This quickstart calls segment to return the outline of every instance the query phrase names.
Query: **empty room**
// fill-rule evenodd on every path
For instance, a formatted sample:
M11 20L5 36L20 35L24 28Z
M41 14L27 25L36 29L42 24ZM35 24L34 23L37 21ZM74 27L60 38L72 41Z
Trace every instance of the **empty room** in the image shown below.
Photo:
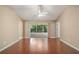
M79 5L0 5L0 54L79 54L79 22L78 24L79 20Z

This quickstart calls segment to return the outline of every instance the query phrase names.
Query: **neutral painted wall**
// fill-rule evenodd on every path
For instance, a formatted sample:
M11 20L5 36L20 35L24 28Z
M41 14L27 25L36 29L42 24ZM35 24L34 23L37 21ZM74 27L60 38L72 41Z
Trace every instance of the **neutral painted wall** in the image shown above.
M19 19L18 22L18 33L19 39L22 39L23 37L23 21Z
M20 18L15 14L17 13L13 12L13 10L5 6L0 6L0 49L1 49L10 44L17 40L18 40L18 38L22 35L18 33L18 32L22 31L18 29L20 28L19 25Z
M56 37L55 32L55 22L51 21L26 21L25 28L26 32L25 30L25 35L26 37L30 37L29 34L29 24L48 24L49 28L48 29L49 34L48 32L49 35L47 35L51 38L55 38Z
M56 38L56 22L52 21L54 22L48 22L48 27L49 25L48 30L49 28L48 33L48 37L51 38Z
M64 11L64 13L60 16L58 20L59 20L60 24L60 35L61 39L67 42L75 47L79 49L79 6L71 6L67 7Z
M59 38L60 38L60 22L58 21L56 21L56 37Z

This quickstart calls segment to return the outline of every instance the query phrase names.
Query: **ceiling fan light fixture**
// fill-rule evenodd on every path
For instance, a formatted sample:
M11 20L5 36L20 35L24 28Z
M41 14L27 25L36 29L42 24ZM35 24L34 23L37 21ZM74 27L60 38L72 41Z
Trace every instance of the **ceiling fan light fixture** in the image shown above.
M42 12L44 13L40 13L39 12L38 17L42 17L47 15L49 13L46 12Z
M49 13L45 11L44 10L44 6L40 5L38 6L39 8L38 13L38 17L42 17L47 15Z

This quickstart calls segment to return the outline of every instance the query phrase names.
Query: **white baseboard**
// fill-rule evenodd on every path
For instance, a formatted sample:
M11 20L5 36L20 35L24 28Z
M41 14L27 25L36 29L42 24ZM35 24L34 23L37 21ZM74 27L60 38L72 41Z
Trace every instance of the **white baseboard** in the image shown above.
M78 48L71 44L66 41L65 41L61 39L59 40L61 41L74 49L78 51L79 51L79 48Z
M24 37L27 38L31 38L29 37Z
M19 37L19 39L23 39L23 37Z
M50 38L59 38L57 37L47 37ZM29 37L24 37L27 38L31 38Z
M56 37L47 37L50 38L58 38Z
M0 48L0 52L4 50L13 45L22 39L22 37L18 37L20 38L15 41L7 45L1 49Z

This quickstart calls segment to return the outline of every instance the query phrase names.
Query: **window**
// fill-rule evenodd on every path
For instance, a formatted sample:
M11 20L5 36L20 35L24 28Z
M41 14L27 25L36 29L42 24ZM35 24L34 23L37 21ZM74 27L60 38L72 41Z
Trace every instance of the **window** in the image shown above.
M36 24L32 24L30 29L30 33L31 33L35 32L33 33L38 32L44 32L42 33L47 32L47 29L48 25L44 25L40 24L41 25Z

